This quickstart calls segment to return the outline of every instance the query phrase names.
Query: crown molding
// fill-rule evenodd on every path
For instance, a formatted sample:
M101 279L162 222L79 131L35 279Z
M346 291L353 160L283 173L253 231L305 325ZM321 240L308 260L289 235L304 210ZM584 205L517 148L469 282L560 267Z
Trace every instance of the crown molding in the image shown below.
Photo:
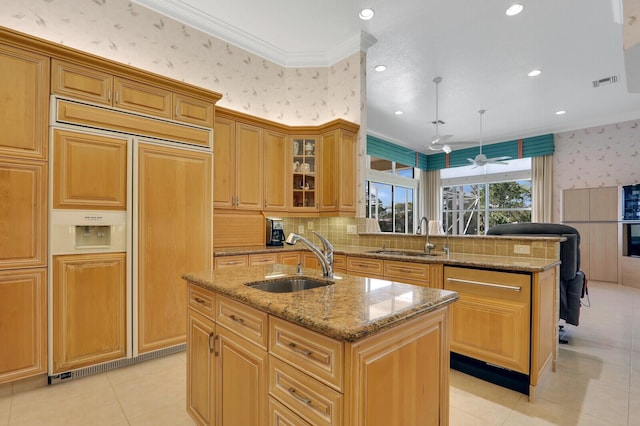
M305 52L287 52L275 46L213 16L176 0L133 0L135 3L224 41L246 50L281 66L289 68L298 67L327 67L359 51L364 51L377 41L374 37L364 32L355 36L328 52L313 51Z

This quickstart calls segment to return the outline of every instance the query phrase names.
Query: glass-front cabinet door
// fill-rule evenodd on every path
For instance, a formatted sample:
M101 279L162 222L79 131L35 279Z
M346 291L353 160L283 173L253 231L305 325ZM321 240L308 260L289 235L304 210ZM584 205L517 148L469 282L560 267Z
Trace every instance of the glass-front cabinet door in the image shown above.
M292 187L292 193L291 204L292 210L299 211L317 211L318 207L317 182L317 138L313 137L299 137L295 136L290 139L292 156L292 171L291 175Z

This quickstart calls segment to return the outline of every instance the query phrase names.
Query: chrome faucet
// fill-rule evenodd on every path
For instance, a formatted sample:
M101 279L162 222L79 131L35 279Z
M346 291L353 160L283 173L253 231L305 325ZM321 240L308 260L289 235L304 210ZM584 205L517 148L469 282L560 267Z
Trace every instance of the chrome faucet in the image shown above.
M424 215L420 220L420 231L424 231L424 233L426 236L426 240L424 249L424 253L426 254L430 254L430 251L435 248L435 244L429 242L429 240L428 219ZM423 228L422 226L424 220L425 227Z
M322 235L314 231L311 231L322 241L324 252L320 250L317 246L307 239L295 233L290 233L285 241L287 244L294 245L298 242L302 242L306 246L314 253L320 262L323 272L323 276L331 278L333 277L333 257L334 249L331 243Z

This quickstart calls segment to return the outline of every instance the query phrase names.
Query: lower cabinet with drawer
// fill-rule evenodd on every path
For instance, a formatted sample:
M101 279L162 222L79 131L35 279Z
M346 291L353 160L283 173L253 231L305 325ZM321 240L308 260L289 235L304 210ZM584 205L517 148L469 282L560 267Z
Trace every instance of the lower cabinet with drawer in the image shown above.
M389 280L434 288L443 288L442 279L443 264L411 262L382 259L376 259L354 256L348 256L346 263L347 272L352 275L374 278L383 278Z
M252 308L237 303L223 296L219 296L193 285L188 285L187 379L187 411L198 425L257 425L267 425L267 402L268 356L266 351L267 315Z
M519 273L444 266L444 289L458 292L459 300L451 306L451 339L452 367L528 394L532 401L535 396L535 387L544 371L555 362L558 314L555 307L557 291L555 269L542 272L527 272Z
M449 398L449 352L448 309L444 307L409 320L395 327L352 342L343 342L265 313L190 283L189 292L187 359L187 411L197 424L223 426L246 425L311 425L390 426L448 425Z

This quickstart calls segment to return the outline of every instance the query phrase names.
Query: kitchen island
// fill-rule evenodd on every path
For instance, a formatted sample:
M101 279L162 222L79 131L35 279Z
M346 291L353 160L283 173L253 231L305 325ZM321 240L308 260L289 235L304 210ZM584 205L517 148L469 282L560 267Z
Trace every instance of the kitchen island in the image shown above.
M448 424L449 378L449 304L457 300L457 293L385 280L336 274L331 284L311 289L286 293L266 292L245 284L299 275L295 266L271 265L223 269L182 275L188 281L187 410L197 423L233 425L299 424L354 425L405 425ZM322 280L321 272L303 268L302 276Z

